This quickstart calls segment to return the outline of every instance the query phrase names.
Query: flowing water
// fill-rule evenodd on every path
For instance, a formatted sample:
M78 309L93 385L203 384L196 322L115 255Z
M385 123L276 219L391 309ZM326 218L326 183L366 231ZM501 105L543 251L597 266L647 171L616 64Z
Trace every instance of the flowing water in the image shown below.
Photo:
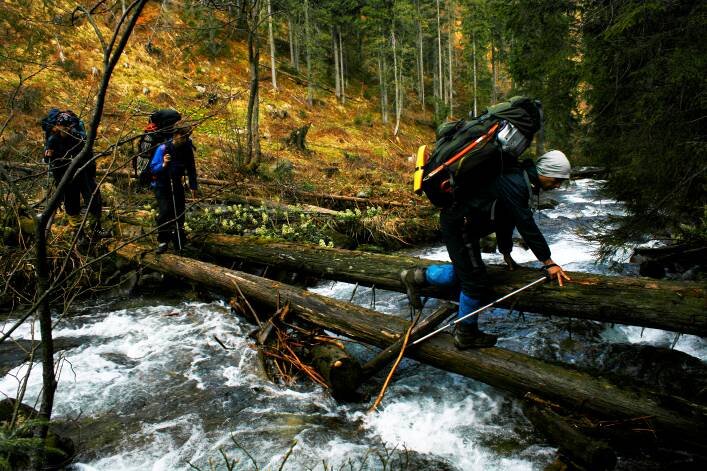
M54 418L82 424L78 470L134 470L229 469L226 460L237 462L232 469L277 469L295 443L283 469L391 469L520 470L541 469L553 460L556 449L546 444L524 417L516 400L502 391L467 378L441 371L410 360L403 360L378 412L366 414L370 402L337 404L321 387L305 383L288 387L272 385L260 372L256 354L247 335L255 327L233 315L223 302L184 302L169 296L144 296L133 299L120 299L85 306L75 315L60 322L54 336L80 339L82 345L56 354L61 368ZM482 328L500 335L499 346L545 358L575 363L584 362L583 346L623 342L670 346L676 335L663 331L515 314L498 308L482 316ZM552 249L553 259L568 270L609 273L607 266L594 264L593 246L577 234L591 230L589 224L622 210L615 202L597 199L597 182L585 179L552 194L561 203L554 209L540 212L536 218ZM375 309L393 315L408 317L407 301L402 293L375 292ZM681 336L674 347L703 361L707 360L707 344L699 337ZM312 291L348 301L354 288L351 284L324 282ZM15 398L18 381L28 368L26 364L0 378L0 392ZM25 402L34 406L41 388L41 369L35 364L29 378ZM359 287L352 302L368 307L374 302L374 292ZM446 260L446 251L441 246L415 253L426 258ZM513 255L518 262L534 266L532 253L516 248ZM353 354L365 360L376 350L353 344ZM37 326L26 324L13 337L30 339ZM488 262L500 263L499 255L485 255ZM380 381L368 387L375 397ZM626 273L636 268L624 263ZM628 463L620 461L619 467L630 468ZM425 309L434 309L434 300Z

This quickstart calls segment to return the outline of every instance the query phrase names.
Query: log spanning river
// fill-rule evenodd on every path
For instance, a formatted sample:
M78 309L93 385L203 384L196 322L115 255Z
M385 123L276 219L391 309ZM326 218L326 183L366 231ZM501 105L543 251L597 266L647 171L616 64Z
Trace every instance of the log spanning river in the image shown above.
M256 327L233 315L223 300L210 303L184 301L179 292L166 290L168 294L127 299L113 299L82 306L72 317L59 322L54 336L75 340L76 346L57 353L60 375L54 419L83 424L77 470L130 470L229 469L225 460L236 461L235 469L278 469L291 448L284 469L339 469L520 470L541 469L554 460L555 451L531 426L513 397L495 388L406 359L402 363L377 413L365 413L371 401L338 404L320 387L306 382L288 387L272 385L261 373L249 333ZM640 343L677 349L703 362L707 360L707 343L702 338L663 331L514 313L498 308L482 316L482 328L500 335L499 346L545 359L605 368L609 346ZM597 181L581 180L550 195L559 201L557 208L540 212L536 217L550 244L554 260L569 270L609 274L608 267L595 264L594 247L580 236L609 214L620 214L622 208L614 202L597 198ZM405 295L359 287L352 302L395 316L410 316ZM355 290L352 284L323 282L312 291L347 301ZM24 377L28 364L9 371L0 381L0 392L15 398L19 378ZM24 402L34 406L41 388L41 368L33 366ZM433 247L414 254L438 260L447 260L445 248ZM617 469L645 469L645 464L620 455ZM531 267L535 262L531 252L515 247L514 259ZM370 358L376 350L353 344L350 350L362 360ZM32 326L24 325L13 337L31 339ZM375 396L381 381L375 380L366 388ZM625 274L635 272L636 267L620 262ZM500 263L499 255L485 255L489 262ZM425 310L435 308L431 300Z

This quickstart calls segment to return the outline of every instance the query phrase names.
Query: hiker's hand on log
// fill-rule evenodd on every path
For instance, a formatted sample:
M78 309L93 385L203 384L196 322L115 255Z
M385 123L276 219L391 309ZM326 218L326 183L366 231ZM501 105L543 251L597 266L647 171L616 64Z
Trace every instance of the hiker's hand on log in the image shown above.
M165 154L163 158L163 162L162 166L166 168L171 160L171 155L169 154Z
M556 264L551 260L549 260L544 263L543 271L547 274L546 275L551 281L556 279L560 287L564 287L563 280L571 281L571 278L563 271L562 267Z

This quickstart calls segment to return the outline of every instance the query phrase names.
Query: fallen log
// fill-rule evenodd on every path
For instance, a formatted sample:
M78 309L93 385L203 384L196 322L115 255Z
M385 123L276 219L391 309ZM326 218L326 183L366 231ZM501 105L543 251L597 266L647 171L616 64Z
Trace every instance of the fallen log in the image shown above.
M310 355L312 361L312 365L318 373L322 375L330 389L333 397L336 398L347 399L353 397L353 394L360 384L361 365L354 359L343 349L333 344L323 344L314 346L311 350Z
M678 397L660 398L641 388L623 389L602 378L571 368L545 362L526 355L497 348L460 351L455 348L449 335L440 335L423 343L406 354L435 367L470 377L521 396L529 392L573 410L586 411L600 416L614 419L648 417L651 431L666 439L679 437L680 443L703 447L707 416L705 408ZM223 292L232 293L237 289L245 296L273 309L281 302L289 302L294 315L305 321L356 340L384 348L401 337L409 323L403 319L389 316L348 303L331 299L281 283L172 254L155 255L149 248L132 243L116 249L118 256L158 271L185 278Z
M559 448L560 454L566 455L568 459L580 467L589 470L609 470L614 468L616 464L616 455L607 443L592 438L584 434L569 423L561 416L548 408L526 403L523 409L525 415L537 429L541 431L551 443Z
M499 305L507 308L513 306L516 310L661 329L707 337L707 315L704 284L658 280L636 277L605 276L575 272L568 272L573 281L561 289L550 283L539 286L530 293L515 297ZM227 258L262 264L333 280L355 283L405 293L399 274L402 269L418 266L428 266L441 263L407 256L375 254L341 249L331 249L307 244L265 241L260 239L210 234L194 242L205 252L220 259ZM511 271L499 266L488 266L492 296L500 297L538 278L538 272L530 269ZM457 293L432 287L421 288L422 295L453 300Z

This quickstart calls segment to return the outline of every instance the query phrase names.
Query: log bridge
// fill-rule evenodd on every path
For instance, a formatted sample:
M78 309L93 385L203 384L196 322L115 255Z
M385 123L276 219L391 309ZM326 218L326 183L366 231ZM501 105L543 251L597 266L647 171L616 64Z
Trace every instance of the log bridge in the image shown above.
M696 447L703 447L707 423L707 408L678 397L665 398L640 388L625 389L603 378L565 366L542 361L523 354L498 348L459 351L454 347L451 335L439 335L405 351L407 356L441 369L470 377L520 396L530 393L574 411L591 413L596 416L616 420L630 420L639 417L645 417L654 432L664 439L677 438L684 444L689 443ZM292 314L307 322L361 342L384 348L400 339L409 325L408 321L344 302L335 300L282 283L173 254L154 255L151 247L134 244L117 247L118 256L134 263L174 276L181 277L231 295L240 290L247 298L275 310L278 303L289 302Z
M606 276L574 272L568 272L572 280L561 289L551 282L535 287L532 292L513 297L499 305L521 311L653 328L707 337L707 306L705 302L705 285L693 282L677 282L639 277ZM213 234L207 234L194 240L202 252L210 255L213 260L240 260L332 280L347 282L405 293L399 274L402 269L417 266L429 266L440 262L406 256L377 254L316 246L308 244L266 241L258 238ZM531 269L508 270L501 266L488 266L491 294L498 298L539 278L539 272ZM456 300L458 293L429 286L420 290L424 296Z

